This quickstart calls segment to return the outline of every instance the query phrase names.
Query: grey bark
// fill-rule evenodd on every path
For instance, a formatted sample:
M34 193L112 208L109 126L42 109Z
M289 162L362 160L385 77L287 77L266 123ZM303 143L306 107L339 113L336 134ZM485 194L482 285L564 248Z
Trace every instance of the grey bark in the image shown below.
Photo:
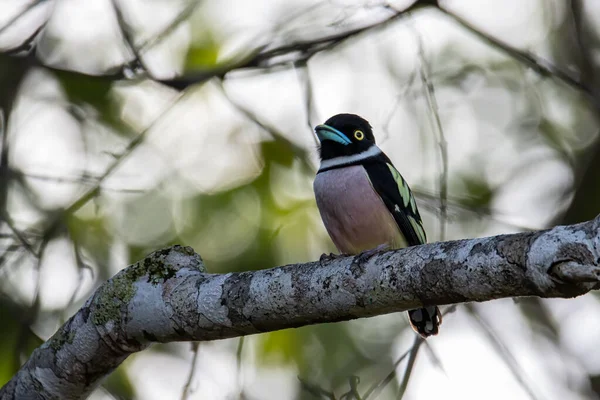
M176 246L155 252L139 262L124 269L100 287L76 314L59 329L54 336L36 350L13 378L0 391L0 399L83 399L115 368L130 354L144 349L153 342L214 340L312 324L354 319L417 308L424 305L441 305L519 296L572 297L600 288L600 216L594 220L576 225L556 227L550 230L457 241L441 242L394 251L383 252L370 257L345 257L250 272L219 274L206 273L200 257L189 247Z

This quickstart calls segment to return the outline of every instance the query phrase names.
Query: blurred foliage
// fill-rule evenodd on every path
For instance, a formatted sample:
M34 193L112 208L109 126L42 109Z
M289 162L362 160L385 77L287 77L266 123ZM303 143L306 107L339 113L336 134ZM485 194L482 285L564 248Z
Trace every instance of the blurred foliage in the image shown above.
M130 138L134 135L128 128L120 116L120 112L116 103L111 97L111 91L114 86L114 82L102 76L96 77L84 76L66 71L55 71L56 78L58 79L67 97L68 102L72 105L68 110L75 119L84 122L87 117L84 112L86 106L92 107L97 113L98 122L105 124L112 129L113 133Z
M489 187L490 183L482 177L472 176L459 176L461 175L453 177L459 181L455 184L461 186L462 195L460 199L460 204L468 209L475 210L482 210L490 207L494 196L494 192L492 188Z
M60 82L62 87L65 91L68 100L75 104L86 103L97 109L99 115L104 115L109 113L110 109L110 104L107 100L108 95L113 85L112 81L103 77L91 77L83 76L68 72L60 71L55 73Z
M262 350L259 354L263 362L274 362L275 364L286 363L292 363L298 367L301 371L306 371L306 367L313 363L305 361L305 350L302 345L307 341L305 336L309 333L310 328L304 329L300 328L298 329L290 329L272 332L263 334L261 346Z
M21 361L26 359L34 349L41 345L44 342L32 332L28 326L23 324L23 320L16 318L16 316L19 311L17 306L1 296L0 297L0 355L4 355L0 359L0 386L4 385L16 372L20 367Z
M219 55L219 44L214 41L209 32L207 32L202 36L202 40L194 41L188 49L185 59L185 71L205 70L215 66Z
M19 333L21 329L19 321L16 321L3 302L2 307L0 307L0 317L2 321L2 329L0 329L0 354L5 355L0 358L0 385L4 385L15 373L18 369L20 363L15 361L16 356L15 351Z
M131 399L135 397L135 389L127 372L128 364L126 361L121 365L112 373L108 377L103 384L104 389L108 391L112 396L121 399Z

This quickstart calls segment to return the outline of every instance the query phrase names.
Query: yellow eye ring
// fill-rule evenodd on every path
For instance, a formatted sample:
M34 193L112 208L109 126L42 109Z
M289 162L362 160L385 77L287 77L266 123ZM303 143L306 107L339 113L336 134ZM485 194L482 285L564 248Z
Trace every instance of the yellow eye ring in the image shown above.
M354 136L358 141L363 140L365 136L363 132L360 130L355 130L354 132Z

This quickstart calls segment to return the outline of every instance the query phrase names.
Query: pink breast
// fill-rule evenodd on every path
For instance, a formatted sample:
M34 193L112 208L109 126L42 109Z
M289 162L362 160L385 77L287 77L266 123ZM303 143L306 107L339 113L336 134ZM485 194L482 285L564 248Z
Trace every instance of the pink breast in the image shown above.
M314 188L316 200L323 222L332 240L340 252L348 254L356 254L362 251L371 249L383 244L387 244L392 248L406 247L406 243L393 217L381 199L374 190L363 167L358 165L344 168L336 169L317 174L314 183Z

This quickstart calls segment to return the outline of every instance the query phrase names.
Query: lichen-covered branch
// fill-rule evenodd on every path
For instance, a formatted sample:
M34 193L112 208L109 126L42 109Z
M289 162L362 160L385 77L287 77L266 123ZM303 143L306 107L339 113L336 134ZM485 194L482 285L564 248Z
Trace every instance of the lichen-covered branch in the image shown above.
M550 230L431 244L377 254L368 259L361 257L336 258L257 271L219 275L207 273L199 256L189 247L176 246L155 252L139 262L126 268L100 287L77 313L51 338L34 352L18 373L0 391L0 399L83 399L116 367L130 354L142 350L153 342L200 341L226 338L312 324L346 320L406 310L425 305L440 305L520 296L573 297L600 287L600 216L591 221L576 225L556 227Z

